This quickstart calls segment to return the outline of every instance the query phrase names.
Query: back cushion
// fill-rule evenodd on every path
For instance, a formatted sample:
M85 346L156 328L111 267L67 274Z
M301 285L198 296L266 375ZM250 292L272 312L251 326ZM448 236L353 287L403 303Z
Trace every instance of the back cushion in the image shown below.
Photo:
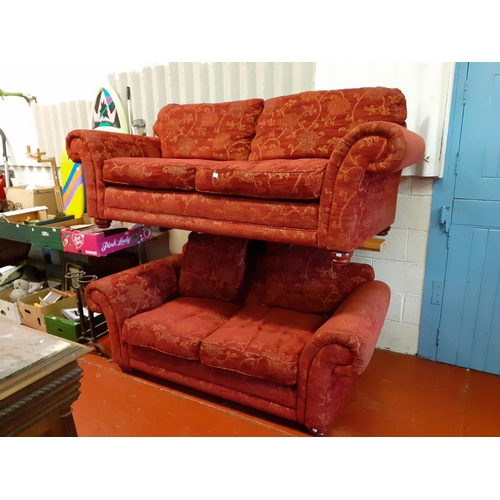
M183 250L184 255L179 278L179 293L183 296L208 298L229 301L237 301L241 299L241 291L244 279L247 246L248 240L239 238L202 234L193 232L189 234L188 241Z
M381 120L392 122L404 126L407 114L405 97L400 90L381 87L326 91L309 91L291 95L272 98L265 101L264 109L257 123L255 138L252 142L249 160L263 160L279 158L301 158L306 157L329 158L338 141L351 129L365 122Z
M161 142L162 158L182 158L224 160L247 160L250 150L250 144L255 134L255 126L263 107L263 99L250 99L246 100L212 104L208 103L200 104L169 104L161 109L153 128L154 133L158 136Z
M326 250L309 247L269 243L267 252L266 267L267 276L266 281L267 292L265 302L269 306L276 306L301 312L331 315L347 295L361 284L374 279L374 271L372 267L366 264L353 263L345 264L335 264Z

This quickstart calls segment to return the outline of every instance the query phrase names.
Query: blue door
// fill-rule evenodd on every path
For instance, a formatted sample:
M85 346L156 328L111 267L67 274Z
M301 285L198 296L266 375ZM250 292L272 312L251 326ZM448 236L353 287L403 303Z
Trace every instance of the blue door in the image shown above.
M433 196L433 218L429 235L428 259L422 309L419 354L438 361L500 375L500 63L469 63L457 65L452 118L447 156L448 168L441 185L437 190L436 204Z

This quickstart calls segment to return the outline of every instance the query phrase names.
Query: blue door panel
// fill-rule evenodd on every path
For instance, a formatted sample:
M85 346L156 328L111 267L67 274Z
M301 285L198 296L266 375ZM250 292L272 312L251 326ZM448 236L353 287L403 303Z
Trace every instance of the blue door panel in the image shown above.
M471 273L471 263L468 252L456 251L450 251L447 269L458 269L463 272L447 273L443 295L443 303L437 355L437 360L451 364L457 364L459 345L458 340L465 337L463 327L467 326L464 322L464 318L471 318L470 311L465 310L468 277ZM456 242L460 242L461 247L470 250L473 239L473 227L459 226L453 228L449 238ZM453 248L459 248L455 244Z
M431 359L500 375L500 63L458 63L456 67L446 164L443 179L435 183L423 302L418 354ZM437 300L432 291L436 281L443 284L442 300ZM442 225L440 214L451 211L451 224ZM435 357L433 358L433 338L435 345Z
M500 201L500 63L474 63L469 65L467 81L467 90L466 105L464 109L463 122L456 187L455 198L460 198L480 200L493 200Z
M456 200L455 201L453 206L452 221L452 225L456 224L461 225L469 225L485 227L498 227L500 224L500 202L492 201L457 200Z
M455 228L457 232L466 232L472 239L470 246L470 254L467 271L467 280L465 284L465 293L464 302L462 305L462 322L460 326L460 334L458 342L458 353L456 363L459 366L466 367L470 366L472 352L474 341L474 337L470 332L474 332L475 326L477 321L484 265L484 258L486 251L488 232L486 229L468 228L459 227ZM457 309L458 303L455 307L451 307L452 311Z
M500 332L499 328L500 308L500 260L497 256L500 243L500 230L496 230L466 226L454 226L450 238L450 249L445 286L443 294L443 307L436 360L464 367L500 374Z
M498 249L500 244L500 230L489 230L487 246L484 261L484 266L481 285L481 290L477 315L477 320L474 331L472 332L474 340L472 350L470 368L500 374L500 350L491 349L497 342L500 332L495 326L493 320L497 316L500 309L500 304L498 301L498 294L500 271L500 262ZM490 359L487 370L487 355Z
M484 371L491 373L500 374L499 362L500 354L500 307L496 306L493 316L491 330L493 333L490 337ZM496 295L496 303L500 302L500 279L497 283Z

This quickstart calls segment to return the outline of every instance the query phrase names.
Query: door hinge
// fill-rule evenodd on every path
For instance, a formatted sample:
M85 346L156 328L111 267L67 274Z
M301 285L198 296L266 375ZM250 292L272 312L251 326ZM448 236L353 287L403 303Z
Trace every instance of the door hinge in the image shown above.
M451 218L450 213L451 215L451 208L446 206L442 206L441 208L439 225L445 226L443 228L444 232L448 234L450 229Z
M459 161L459 154L458 152L456 156L455 169L455 175L458 175Z
M440 346L439 345L440 328L441 327L438 327L436 337L436 347Z
M442 296L443 282L441 281L432 281L432 289L431 304L436 305L441 305Z
M468 86L468 82L467 80L464 82L463 99L463 103L465 106L467 95Z

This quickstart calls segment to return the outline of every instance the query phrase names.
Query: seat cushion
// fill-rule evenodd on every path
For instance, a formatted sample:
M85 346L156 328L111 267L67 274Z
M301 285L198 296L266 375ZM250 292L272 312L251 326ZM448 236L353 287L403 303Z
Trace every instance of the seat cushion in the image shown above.
M191 190L195 190L195 182L196 164L190 163L190 160L178 159L138 158L114 158L105 161L103 168L103 181L115 184L122 184L147 188L170 189Z
M208 193L275 199L292 199L305 200L318 199L321 194L322 185L328 160L307 158L307 159L290 160L244 161L224 162L220 164L214 164L197 169L195 185L197 191Z
M271 98L265 101L264 108L257 124L256 135L251 144L250 160L262 160L278 158L302 158L306 157L329 158L338 141L351 129L365 122L381 120L396 123L404 126L406 118L406 100L401 90L379 87L340 90L319 91L308 91L296 94Z
M246 252L248 243L246 239L191 232L188 237L188 241L185 248L183 262L181 268L178 288L180 295L194 297L201 297L227 301L235 301L244 299L241 295L246 263Z
M202 340L200 348L200 359L203 364L269 380L286 385L294 385L297 381L298 361L304 345L314 332L326 321L326 317L259 305L248 305L239 311L216 331Z
M161 141L162 158L200 158L218 160L247 160L250 150L250 144L255 134L255 126L263 107L263 98L218 103L188 104L170 104L162 108L152 129Z
M133 345L152 348L165 353L192 360L198 360L200 343L202 339L216 330L240 308L236 305L228 302L202 298L179 297L157 308L137 315L125 321L122 330L122 339L126 342Z
M275 306L310 313L331 315L349 293L363 283L374 279L374 270L370 265L358 263L338 264L333 262L327 250L300 246L268 243L266 261L266 296L264 303L269 306Z

